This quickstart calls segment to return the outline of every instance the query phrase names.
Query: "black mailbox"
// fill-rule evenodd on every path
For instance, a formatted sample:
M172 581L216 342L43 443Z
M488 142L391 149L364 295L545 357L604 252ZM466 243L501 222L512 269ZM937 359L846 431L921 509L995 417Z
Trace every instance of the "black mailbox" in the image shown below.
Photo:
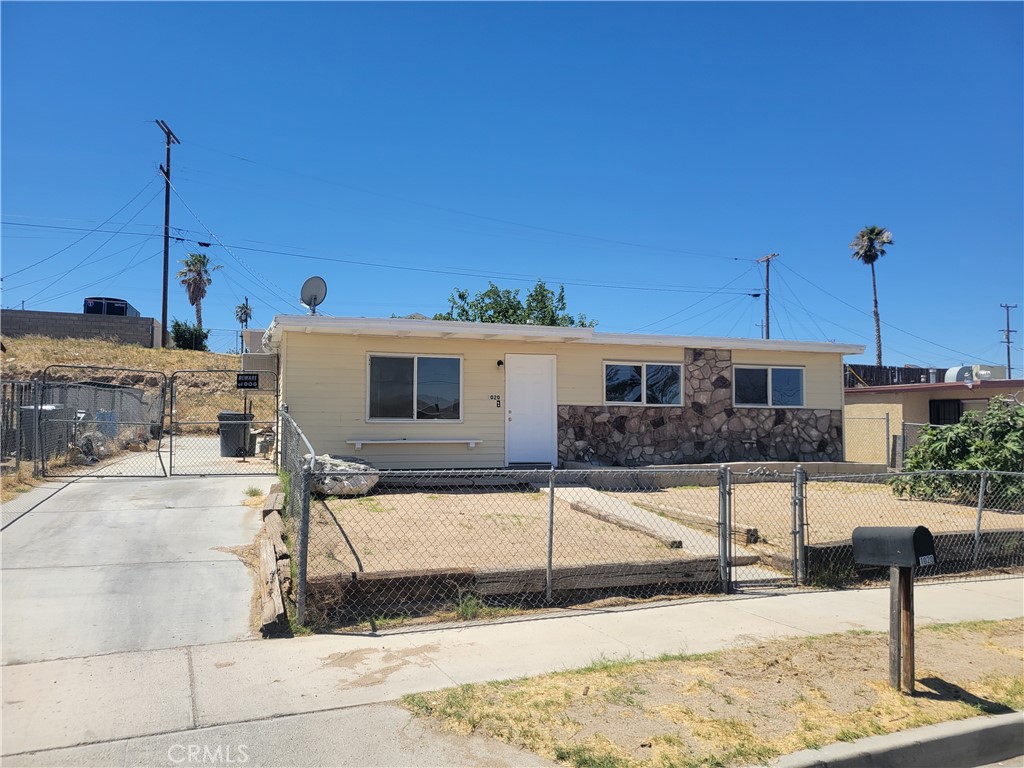
M854 529L852 536L853 555L855 563L859 565L913 567L932 565L936 563L933 537L930 531L921 525L916 527L859 527Z

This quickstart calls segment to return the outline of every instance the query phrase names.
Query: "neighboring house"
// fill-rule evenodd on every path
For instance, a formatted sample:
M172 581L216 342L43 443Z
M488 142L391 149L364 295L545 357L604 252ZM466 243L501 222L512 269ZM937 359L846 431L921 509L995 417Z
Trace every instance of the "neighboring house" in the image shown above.
M927 383L847 388L845 392L846 414L846 441L847 461L874 462L885 461L886 446L890 446L890 462L916 439L916 430L911 434L905 434L904 425L944 425L957 423L965 411L985 411L991 399L998 396L1019 396L1024 390L1024 379L1005 380L977 380L970 387L963 382ZM905 438L908 442L907 446L898 445ZM885 420L888 414L888 429L886 433Z
M277 316L264 337L264 349L279 353L281 399L318 452L359 455L383 468L470 468L583 461L627 466L718 462L735 460L842 461L843 355L862 353L863 346L828 343L599 333L590 328L490 324L406 319L331 318L320 316Z

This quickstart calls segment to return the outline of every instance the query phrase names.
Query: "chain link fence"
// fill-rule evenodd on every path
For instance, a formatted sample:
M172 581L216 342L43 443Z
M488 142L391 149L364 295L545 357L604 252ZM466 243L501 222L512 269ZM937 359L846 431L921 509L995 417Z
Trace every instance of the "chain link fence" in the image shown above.
M34 416L37 402L37 382L3 381L0 385L0 460L5 471L20 472L23 460L32 462L32 474L38 473L35 445L35 433L36 421Z
M274 474L277 467L277 426L278 394L276 373L270 371L244 372L233 370L207 370L203 371L176 371L170 379L170 474L178 475Z
M723 591L721 539L719 535L717 470L577 470L341 471L324 468L320 458L312 466L306 582L307 612L317 623L377 622L432 613L436 618L463 619L497 615L526 608ZM675 504L674 490L710 485L697 503ZM360 495L326 496L322 491L346 486ZM759 559L738 547L749 563Z
M886 466L890 464L891 453L890 418L886 415L875 417L844 417L844 459L849 462L878 464Z
M853 561L851 539L853 529L859 526L925 526L934 536L937 564L917 569L917 579L962 579L981 575L996 576L1024 566L1024 473L927 471L923 472L810 478L807 483L805 535L806 575L803 584L833 588L888 579L888 568L858 568Z
M926 526L935 537L937 564L917 570L919 579L961 579L1010 573L1024 567L1024 473L946 472L811 476L801 467L787 474L766 466L739 472L728 467L612 469L381 470L352 457L319 457L288 413L281 412L281 471L288 491L284 518L296 565L297 611L300 623L376 630L401 623L499 617L525 609L578 605L602 606L640 600L705 595L764 585L833 588L869 586L887 578L889 570L854 566L851 535L857 526Z
M309 539L310 501L309 483L314 450L299 427L286 410L282 409L280 413L280 460L279 473L285 495L285 505L281 512L286 541L291 551L291 561L296 569L292 576L292 581L295 586L296 619L300 625L306 623L307 552Z
M42 380L36 390L36 402L28 409L23 408L23 415L30 414L22 425L34 433L25 437L32 446L32 458L38 458L43 474L49 476L162 476L166 474L161 451L164 411L165 375L155 371L86 366L53 365L45 369Z
M924 430L935 428L936 425L921 423L903 422L900 433L898 449L895 457L894 466L898 469L902 469L905 458L908 452L920 442L920 438Z

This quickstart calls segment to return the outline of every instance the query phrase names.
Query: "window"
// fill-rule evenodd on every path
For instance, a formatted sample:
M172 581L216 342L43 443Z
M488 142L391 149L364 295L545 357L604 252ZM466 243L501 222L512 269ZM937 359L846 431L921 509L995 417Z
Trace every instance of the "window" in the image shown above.
M734 403L738 406L802 407L804 403L803 382L803 368L763 367L734 367Z
M949 425L958 423L963 413L963 406L961 400L929 400L929 423L933 425Z
M677 364L649 363L605 363L605 403L660 405L681 405L681 366Z
M368 414L370 419L423 420L461 420L461 359L448 357L371 355L369 360Z

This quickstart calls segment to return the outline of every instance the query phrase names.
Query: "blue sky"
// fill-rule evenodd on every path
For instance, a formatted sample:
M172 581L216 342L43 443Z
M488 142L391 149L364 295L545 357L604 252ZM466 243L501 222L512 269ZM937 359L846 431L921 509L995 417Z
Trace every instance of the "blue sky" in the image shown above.
M482 290L490 280L525 293L536 279L565 284L571 310L599 320L599 331L761 337L763 272L755 260L773 251L771 337L863 343L868 350L852 362L874 362L870 270L850 258L849 242L860 228L874 223L892 230L895 244L877 266L885 364L1005 363L1003 303L1017 304L1010 326L1024 329L1024 6L1020 3L514 3L504 4L48 3L2 3L2 306L77 312L85 295L125 297L146 315L160 317L163 135L152 120L165 119L181 140L172 158L172 264L199 249L221 265L203 308L213 347L232 348L233 308L247 295L262 326L276 313L302 312L296 301L304 277L321 274L330 286L324 312L340 317L442 312L454 287ZM170 317L195 319L182 288L171 279ZM1014 338L1014 369L1022 370L1020 332Z

